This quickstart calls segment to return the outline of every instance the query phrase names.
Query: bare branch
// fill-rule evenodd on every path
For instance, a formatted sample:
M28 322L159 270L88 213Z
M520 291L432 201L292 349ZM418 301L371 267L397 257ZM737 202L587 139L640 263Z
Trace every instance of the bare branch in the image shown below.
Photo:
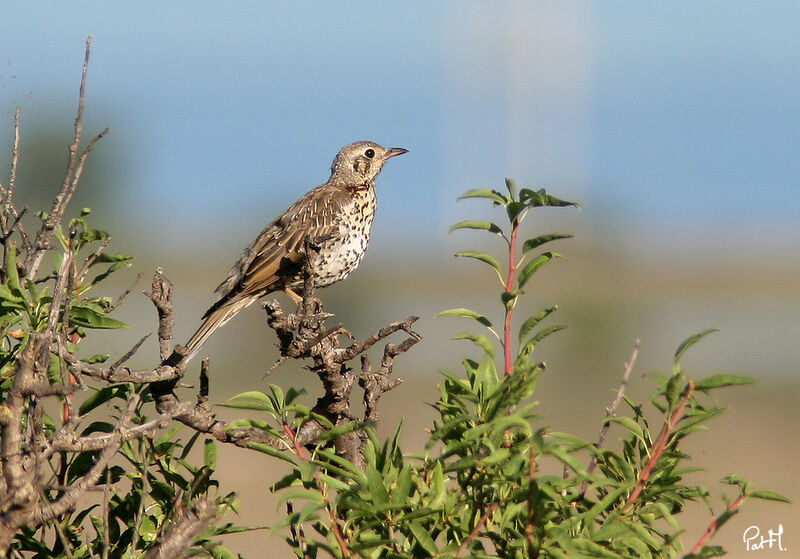
M138 350L141 346L151 335L151 333L149 333L144 336L127 352L111 365L110 371L116 371L120 366L131 358Z
M173 306L171 298L172 288L172 284L164 275L162 269L158 267L152 281L150 293L145 292L145 294L153 303L157 308L159 324L158 333L160 355L162 362L169 358L172 350L172 331L174 322L173 313Z
M70 295L66 290L71 274L70 270L72 262L73 256L72 236L69 241L70 245L63 254L63 258L57 276L55 287L53 289L53 296L50 307L50 313L48 319L47 330L50 333L54 335L63 302L70 299Z
M90 268L99 257L100 257L111 242L111 237L107 237L98 246L85 260L81 270L76 275L78 284L83 284L83 283Z
M143 273L138 273L135 279L129 287L121 294L118 297L110 307L108 312L110 312L118 308L124 300L132 291L144 275Z
M110 461L119 449L121 445L122 436L120 435L115 441L104 448L93 465L81 479L72 485L55 501L51 503L45 503L34 510L29 521L36 525L40 525L56 518L75 508L79 499L91 488L97 484ZM135 394L129 398L125 409L116 425L115 432L124 432L134 413L139 402L139 396Z
M111 489L110 484L110 471L106 469L105 483L103 487L102 514L103 524L104 528L103 533L103 542L102 559L108 559L109 549L110 549L109 526L109 505Z
M169 414L163 414L143 424L116 430L110 433L95 433L79 438L73 429L61 428L54 435L42 454L46 457L55 452L85 452L99 450L144 436L149 436L159 429L165 428L178 415L185 412L192 405L188 404L183 404Z
M622 378L615 398L606 410L605 420L601 428L598 440L595 446L598 450L604 445L610 425L609 418L616 417L616 409L623 399L625 390L638 355L638 351L640 346L640 340L636 339L630 358L624 365ZM596 454L593 454L589 465L587 469L588 474L591 474L597 466L598 459ZM583 498L588 488L589 481L587 480L582 483L579 497Z
M76 190L83 172L86 159L96 144L110 129L105 129L93 138L79 157L78 152L82 135L86 81L91 41L91 36L86 41L85 55L73 139L68 148L69 155L67 167L61 187L53 202L51 210L45 219L37 235L32 251L25 262L24 275L31 280L35 279L39 267L46 252L49 248L55 230L63 217L64 213Z
M342 352L336 358L345 361L350 360L364 352L377 342L386 338L399 330L403 330L410 334L414 340L411 344L412 345L422 338L411 329L411 325L420 317L414 316L410 316L404 320L394 322L388 325L361 342L356 342L340 352Z
M8 187L5 193L5 215L16 213L13 209L12 200L15 189L18 169L20 140L20 118L21 108L17 107L14 116L14 141L12 151L12 157L10 174ZM9 227L4 233L10 231Z

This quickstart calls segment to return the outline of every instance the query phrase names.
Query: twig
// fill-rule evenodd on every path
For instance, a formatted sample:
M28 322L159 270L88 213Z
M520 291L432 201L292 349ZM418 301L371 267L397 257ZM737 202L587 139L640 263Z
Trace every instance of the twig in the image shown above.
M5 202L4 221L9 214L15 213L12 203L13 194L15 190L19 159L20 135L20 118L21 108L17 107L14 116L14 141L12 149L12 157L9 181L8 187L5 193ZM8 224L4 222L4 235L7 235L13 227L5 228Z
M62 308L62 302L70 298L70 294L65 292L69 282L70 272L73 256L72 236L70 236L68 248L63 254L63 259L57 275L56 285L53 289L53 295L50 307L50 312L47 325L47 331L54 335L57 322Z
M299 547L302 553L304 559L310 559L310 556L308 552L308 547L305 541L301 540L304 536L302 525L298 526L295 522L291 522L289 526L291 536L296 547ZM286 505L287 517L291 517L294 513L292 500L287 500Z
M12 156L9 183L8 188L3 191L3 207L0 218L0 233L2 233L2 243L4 246L4 263L8 253L8 240L16 228L19 231L21 239L22 248L27 252L30 248L30 243L27 235L20 221L22 217L28 209L24 206L21 212L18 213L13 203L13 195L15 190L18 171L20 139L20 114L21 110L19 107L15 110L14 119L14 141L12 151ZM13 222L9 224L9 217L13 217Z
M145 498L144 500L145 490L144 481L146 478L146 472L141 468L139 480L142 484L142 492L140 496L137 512L134 523L132 535L132 541L129 550L130 551L129 555L130 559L134 559L138 545L139 537L139 532L145 509ZM138 464L139 468L143 465Z
M68 559L73 559L74 556L70 547L70 542L66 537L60 523L55 519L52 524L59 539L63 547L65 554Z
M206 530L216 517L216 507L210 499L199 499L191 504L191 506L185 509L183 515L167 530L160 534L157 544L145 555L145 559L170 559L184 556L186 551L202 533Z
M106 237L89 256L87 256L81 269L76 275L78 284L80 285L84 283L85 278L89 271L89 269L99 257L100 257L111 242L111 237Z
M74 509L78 501L86 492L90 488L96 485L109 463L120 447L122 436L118 436L114 441L103 449L92 467L87 472L81 480L72 485L56 501L37 507L32 513L28 522L39 525L57 518L69 511ZM139 395L133 395L128 401L125 409L116 425L115 431L124 431L131 419L139 402Z
M624 365L622 378L615 398L606 410L605 420L599 434L598 441L594 446L599 450L604 445L610 425L609 418L616 417L616 408L621 402L632 371L637 358L640 345L640 340L636 338L633 350L629 359ZM598 461L597 454L593 454L586 473L591 474L597 466ZM583 499L588 488L589 480L587 479L582 484L580 492L580 498Z
M694 554L700 550L708 539L716 530L720 522L720 519L724 516L728 516L735 513L746 497L746 495L741 495L726 508L726 512L719 516L713 519L703 534L690 551L690 554Z
M528 545L528 555L530 559L535 559L538 555L538 551L535 544L535 525L534 521L535 517L535 503L536 491L535 476L536 466L534 448L531 445L530 449L528 479L528 493L527 497L528 511L526 526L526 537Z
M77 438L74 430L62 428L55 433L43 452L43 456L47 457L55 452L86 452L100 450L109 446L119 444L145 436L150 436L158 430L167 426L176 416L190 408L192 404L184 403L171 413L161 415L140 425L131 426L108 433L95 433Z
M162 362L166 360L170 357L172 349L172 331L174 322L173 313L173 306L171 298L172 286L171 282L164 275L162 269L158 267L151 283L151 293L144 292L157 308L159 326L158 330L159 350Z
M393 322L372 335L361 342L356 342L343 350L339 350L336 360L347 361L359 355L368 349L376 343L384 339L398 330L403 330L408 333L415 339L415 343L421 339L419 335L411 329L411 325L418 320L419 316L410 316L404 320Z
M68 148L69 155L67 167L61 187L53 202L51 210L43 222L24 267L24 277L34 280L45 253L49 248L55 230L62 218L64 213L76 190L83 172L86 159L96 144L110 129L106 128L93 138L79 157L78 152L82 135L83 125L83 115L85 100L86 79L87 75L91 41L91 37L87 37L84 62L79 93L78 108L75 122L73 139Z
M454 556L457 558L460 554L479 533L481 529L488 520L489 517L492 513L499 505L499 501L495 501L489 505L467 537L460 544Z
M124 363L130 359L138 350L141 346L151 335L151 333L149 333L144 336L129 350L110 366L110 371L112 374Z
M118 308L124 300L132 291L144 275L143 273L139 273L129 287L122 293L118 297L110 307L108 313Z
M209 380L210 360L206 357L201 361L200 382L200 386L197 401L197 405L207 405L209 393Z
M108 556L110 548L109 527L109 495L111 491L110 482L110 470L106 469L105 482L103 489L102 511L103 529L102 541L103 541L102 559L108 559Z
M627 511L643 489L646 482L653 468L665 450L669 443L669 437L674 427L680 419L684 409L692 395L694 388L694 383L689 381L686 392L677 408L668 418L663 427L651 450L651 455L640 475L638 482L625 504L623 510Z

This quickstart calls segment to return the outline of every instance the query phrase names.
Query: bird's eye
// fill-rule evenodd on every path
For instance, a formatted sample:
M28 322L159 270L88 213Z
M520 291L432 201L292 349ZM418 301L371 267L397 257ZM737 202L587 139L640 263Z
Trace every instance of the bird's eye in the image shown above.
M368 148L365 152L365 156L368 158L372 159L374 157L375 153L374 149L370 148Z

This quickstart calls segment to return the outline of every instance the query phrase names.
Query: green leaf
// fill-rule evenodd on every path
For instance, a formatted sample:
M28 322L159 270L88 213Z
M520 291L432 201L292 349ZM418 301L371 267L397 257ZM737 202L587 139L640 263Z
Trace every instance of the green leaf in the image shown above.
M547 193L545 189L541 189L537 191L525 188L520 191L520 200L529 207L537 207L548 206L561 207L570 206L579 207L579 203L560 199Z
M99 283L104 280L121 267L126 266L131 266L132 262L132 259L123 259L114 261L104 272L99 274L93 279L91 281L91 285L93 286Z
M414 538L421 548L430 556L438 555L438 549L434 541L426 528L419 523L413 522L408 526ZM419 557L416 553L414 556Z
M370 463L367 466L366 470L367 484L373 503L377 505L387 504L389 500L388 494L384 485L381 475L377 470L374 465Z
M472 341L490 357L494 358L494 347L491 341L485 335L462 332L453 337L454 340L466 339Z
M528 210L525 205L521 202L517 201L511 201L506 205L506 210L509 220L512 225L515 220L521 220L520 215L521 214Z
M549 234L545 234L526 240L522 248L524 254L539 247L547 243L555 240L571 238L574 236L570 234L553 233Z
M10 290L8 286L4 285L0 285L0 299L15 304L11 305L18 308L25 308L25 299L15 294Z
M557 305L545 309L527 319L520 328L518 339L521 342L526 335L537 325L548 316L558 309Z
M515 199L516 197L516 185L514 180L510 178L505 178L505 184L508 191L511 199Z
M644 433L640 425L634 420L628 417L622 416L615 417L610 417L605 420L606 423L614 422L619 424L634 435L639 439L646 442Z
M564 258L561 254L549 251L537 256L525 265L519 275L518 284L521 289L524 286L533 274L550 261L555 258Z
M754 498L773 501L783 502L792 504L792 500L779 494L775 492L769 491L756 491L749 494L748 496Z
M391 501L393 504L406 503L412 491L412 475L413 471L410 465L405 465L398 476L396 483L391 493Z
M249 391L233 396L221 405L226 407L264 411L276 411L270 398L262 392L258 391Z
M215 470L217 461L217 449L215 443L213 439L208 438L205 442L204 451L204 465L211 470Z
M475 311L464 308L447 309L439 313L436 318L443 316L457 316L471 318L477 321L487 327L491 327L492 325L488 318Z
M734 375L721 374L708 377L700 381L695 385L695 389L700 390L707 390L717 388L740 385L753 384L757 382L757 380L749 377Z
M351 421L346 423L330 428L319 436L319 441L325 441L332 440L343 435L356 431L361 431L370 424L366 421Z
M237 555L236 555L222 545L218 544L211 544L208 550L210 554L213 559L237 559Z
M92 364L103 363L109 359L110 355L108 354L95 354L88 358L81 360L85 363Z
M461 251L455 254L456 257L464 257L476 259L480 261L484 262L494 268L500 276L500 265L498 261L491 255L487 253L478 251L470 250L466 251Z
M70 312L70 323L79 326L96 329L111 329L128 328L127 324L111 318L94 310L84 306L73 306Z
M91 229L87 229L80 233L78 237L80 244L85 244L100 240L106 240L109 236L108 232L101 230Z
M97 258L93 264L100 263L121 262L132 261L134 256L122 253L108 253L104 252L99 256Z
M710 333L716 332L720 329L710 328L689 337L680 344L677 349L674 356L673 363L677 366L682 356L688 349Z
M15 294L20 295L22 294L16 261L16 246L12 245L8 251L5 266L5 272L9 287Z
M478 198L484 198L492 200L497 205L504 205L508 202L508 198L497 191L492 189L471 189L466 192L457 199Z
M554 333L567 328L567 326L563 324L559 325L556 325L545 328L539 331L526 342L519 350L519 354L524 355L530 354L539 342L546 337Z
M144 541L149 542L153 542L156 540L158 533L158 523L154 516L150 515L145 515L139 525L139 537ZM102 517L98 517L102 521Z
M459 229L471 229L484 230L503 236L503 231L499 226L489 221L461 221L450 227L449 232Z

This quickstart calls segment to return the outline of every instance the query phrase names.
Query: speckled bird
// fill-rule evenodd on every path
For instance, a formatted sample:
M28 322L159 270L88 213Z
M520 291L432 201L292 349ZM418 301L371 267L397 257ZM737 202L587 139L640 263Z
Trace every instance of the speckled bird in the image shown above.
M366 252L376 208L375 179L387 160L407 152L404 148L385 148L373 142L359 141L343 147L334 159L329 180L310 191L266 226L233 267L228 276L216 289L218 299L204 315L204 321L186 345L184 361L192 359L214 331L263 295L282 290L299 302L302 298L297 292L302 291L306 261L315 287L326 287L344 279L355 270ZM306 259L306 246L310 253Z

